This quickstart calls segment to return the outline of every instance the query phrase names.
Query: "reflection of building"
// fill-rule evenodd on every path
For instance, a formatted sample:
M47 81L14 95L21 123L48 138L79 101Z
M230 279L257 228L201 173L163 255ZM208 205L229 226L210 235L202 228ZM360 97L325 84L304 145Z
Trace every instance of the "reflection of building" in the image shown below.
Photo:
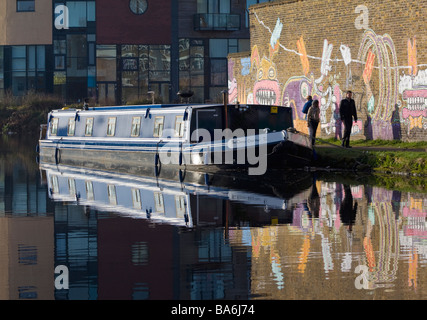
M0 95L10 89L14 95L20 96L31 90L56 93L66 98L67 102L74 103L87 97L95 99L101 104L131 103L149 98L147 91L154 91L156 98L165 103L176 101L178 90L191 90L195 93L192 102L203 102L207 100L216 100L221 97L220 92L227 88L227 53L249 50L249 31L246 10L247 5L267 1L259 0L246 1L230 0L221 1L205 0L158 0L154 1L136 0L127 1L105 0L100 1L88 0L71 1L57 0L5 0L0 5L0 24L5 28L0 37Z
M54 222L46 192L46 188L40 186L36 175L24 170L18 161L13 162L0 160L0 296L0 300L54 299L54 244L53 240L54 228Z
M0 300L40 299L39 300L53 299L54 293L54 286L53 282L54 270L53 238L54 224L52 216L41 217L37 216L34 217L0 217L0 254L1 258L0 269Z

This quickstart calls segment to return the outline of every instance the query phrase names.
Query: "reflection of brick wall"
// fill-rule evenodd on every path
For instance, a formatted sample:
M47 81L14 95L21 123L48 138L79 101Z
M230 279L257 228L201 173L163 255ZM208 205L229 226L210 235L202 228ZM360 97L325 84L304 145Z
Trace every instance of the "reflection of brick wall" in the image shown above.
M240 102L269 103L289 106L293 108L296 129L306 131L306 125L301 111L306 95L310 94L321 102L321 137L339 137L341 129L336 116L339 103L347 90L353 90L360 122L353 127L353 139L382 139L425 140L427 126L427 38L422 17L427 16L427 7L422 5L424 1L383 1L375 0L365 4L348 0L336 1L282 1L254 5L250 11L251 53L229 55L229 78L230 100L236 99Z

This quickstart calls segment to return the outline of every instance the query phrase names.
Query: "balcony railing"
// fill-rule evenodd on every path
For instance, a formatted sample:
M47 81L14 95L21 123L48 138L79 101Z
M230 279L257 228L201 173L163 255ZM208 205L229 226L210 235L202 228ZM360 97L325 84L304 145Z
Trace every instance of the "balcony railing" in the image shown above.
M240 30L240 21L241 19L239 14L227 14L221 13L209 14L206 13L202 14L194 14L194 30L199 31L216 31L220 30L231 31L235 31Z

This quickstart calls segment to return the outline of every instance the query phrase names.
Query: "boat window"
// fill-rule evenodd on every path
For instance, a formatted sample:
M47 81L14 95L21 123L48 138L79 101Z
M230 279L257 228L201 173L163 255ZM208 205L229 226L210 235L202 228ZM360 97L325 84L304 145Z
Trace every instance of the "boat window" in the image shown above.
M115 186L113 185L108 185L108 196L110 204L115 205L117 205L117 201L116 194Z
M88 136L92 136L93 130L93 118L87 118L86 120L85 135Z
M115 135L116 119L115 117L112 117L108 119L107 134L107 136L113 136Z
M73 117L74 118L69 118L68 125L68 127L67 132L68 136L74 136L75 132L75 118Z
M86 195L86 199L89 200L94 200L94 196L93 185L91 181L85 181Z
M183 137L184 133L185 124L183 118L183 116L176 116L175 123L175 136L178 137Z
M163 132L164 119L163 115L162 117L155 117L154 124L154 129L153 136L156 137L161 137Z
M138 137L140 133L140 131L141 117L134 117L132 118L131 135L133 137Z
M164 203L163 194L159 192L155 192L154 195L155 205L155 209L157 213L164 213Z
M132 195L133 207L136 209L141 209L141 199L139 189L132 188L131 193L132 191Z
M58 126L59 118L53 118L51 122L51 135L57 135L58 130Z

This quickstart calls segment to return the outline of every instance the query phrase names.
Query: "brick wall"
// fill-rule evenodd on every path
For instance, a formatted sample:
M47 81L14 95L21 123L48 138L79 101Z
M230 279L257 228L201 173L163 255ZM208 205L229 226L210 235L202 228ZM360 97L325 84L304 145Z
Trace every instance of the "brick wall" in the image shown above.
M364 2L345 0L316 0L307 1L285 0L251 6L250 13L251 53L229 55L229 102L275 104L293 107L295 127L302 131L308 131L301 111L308 93L321 102L321 124L319 128L320 137L340 137L342 130L337 114L340 100L345 97L346 90L353 90L359 118L353 127L352 139L398 139L406 141L426 140L427 134L427 32L424 21L427 14L427 2L423 0L373 0Z

